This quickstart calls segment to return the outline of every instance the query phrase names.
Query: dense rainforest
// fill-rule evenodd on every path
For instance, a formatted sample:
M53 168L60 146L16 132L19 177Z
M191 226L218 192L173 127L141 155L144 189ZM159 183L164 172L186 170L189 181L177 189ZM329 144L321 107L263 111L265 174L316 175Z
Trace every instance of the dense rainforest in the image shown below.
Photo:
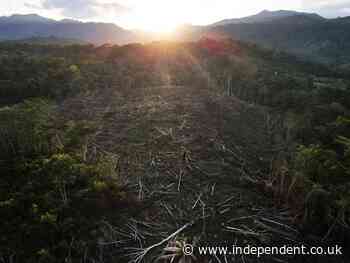
M197 42L159 42L121 46L65 45L45 45L18 43L0 43L0 262L186 262L348 262L350 249L350 77L339 68L310 63L285 53L229 39L220 41L204 38ZM182 248L186 243L195 247L208 245L249 244L258 246L289 245L323 246L338 245L343 247L343 256L277 255L258 258L253 255L184 255Z

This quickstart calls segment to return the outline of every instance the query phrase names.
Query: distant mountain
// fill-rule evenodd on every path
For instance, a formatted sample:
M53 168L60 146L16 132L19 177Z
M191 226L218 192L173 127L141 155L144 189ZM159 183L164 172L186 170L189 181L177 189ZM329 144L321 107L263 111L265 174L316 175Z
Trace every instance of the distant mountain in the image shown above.
M4 42L11 43L31 44L40 45L56 45L60 46L73 45L83 45L88 44L90 43L77 39L60 38L53 36L49 36L51 37L32 37L27 39L15 40L9 40Z
M74 24L79 23L83 23L77 20L69 19L62 19L64 20L60 20L59 22L64 23L76 23Z
M19 15L21 14L14 14L14 15L6 17L0 17L0 23L10 24L14 24L33 23L53 23L57 21L51 19L45 18L35 14Z
M218 26L231 24L252 23L257 23L270 22L277 19L300 15L307 17L308 17L319 20L324 20L326 19L322 17L317 14L311 13L305 13L294 11L285 10L273 11L263 10L263 11L259 13L254 15L241 18L230 19L222 20L212 25L214 26Z
M136 37L134 33L117 26L115 24L101 23L84 23L73 20L67 20L57 21L32 14L30 15L15 15L8 17L0 17L0 41L11 40L17 40L26 39L34 37L41 37L46 38L52 36L59 38L72 39L78 39L83 41L97 44L112 43L124 44L129 42L136 41Z
M223 21L204 27L188 27L177 34L178 38L195 40L203 37L220 38L231 38L242 41L261 45L265 47L284 51L298 55L303 58L319 62L330 63L345 64L350 62L350 17L331 19L325 19L315 14L301 13L290 11L278 11L274 12L264 11L256 15L247 18L227 20Z
M28 40L46 43L55 42L59 39L65 39L86 42L101 45L106 43L117 44L124 44L132 42L147 42L167 38L180 41L195 40L205 37L218 38L229 38L261 45L265 47L284 51L298 55L306 59L310 59L319 62L343 64L350 64L350 17L327 19L315 14L284 10L276 11L269 11L265 10L255 15L238 19L229 19L207 26L200 26L182 25L174 34L161 36L143 32L126 30L114 24L102 23L84 23L79 21L67 19L58 21L38 16L34 14L26 15L15 15L8 17L0 17L0 41L13 40ZM51 36L58 39L50 39Z

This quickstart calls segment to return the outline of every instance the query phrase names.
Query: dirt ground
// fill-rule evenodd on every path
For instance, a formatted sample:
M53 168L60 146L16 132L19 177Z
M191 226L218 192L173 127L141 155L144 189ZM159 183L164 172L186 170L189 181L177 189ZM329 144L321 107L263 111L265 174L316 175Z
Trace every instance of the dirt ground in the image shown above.
M113 258L118 258L117 262L154 262L159 256L168 254L164 248L171 245L174 240L181 240L194 245L255 245L266 246L288 244L301 244L302 240L299 232L293 224L293 217L287 208L278 205L278 200L264 188L269 179L272 159L283 149L283 145L275 140L271 134L276 134L269 125L269 114L267 109L243 102L232 96L227 96L210 87L164 85L135 90L106 89L97 93L84 94L64 101L62 114L66 119L87 120L98 123L98 129L90 139L89 146L92 152L101 151L118 157L117 173L135 200L136 205L118 211L119 222L106 222L102 223L101 252ZM300 258L293 256L271 256L258 259L254 256L231 256L199 257L196 262L316 262L316 258ZM166 240L173 233L183 227L187 226L175 236ZM147 247L162 241L166 241L146 251ZM187 262L191 262L192 258L186 258Z

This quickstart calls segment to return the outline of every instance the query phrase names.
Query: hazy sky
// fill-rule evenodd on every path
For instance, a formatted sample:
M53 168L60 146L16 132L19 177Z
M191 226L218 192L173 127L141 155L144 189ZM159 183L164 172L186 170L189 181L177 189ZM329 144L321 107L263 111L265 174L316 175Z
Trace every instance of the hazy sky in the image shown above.
M0 3L0 15L9 15L15 13L35 13L45 16L57 19L64 18L70 18L79 19L85 21L97 21L112 22L128 28L157 29L170 29L176 25L184 23L199 24L208 24L226 18L240 17L253 14L265 9L271 10L286 9L291 9L299 11L316 12L327 17L350 16L350 0L253 0L2 0Z

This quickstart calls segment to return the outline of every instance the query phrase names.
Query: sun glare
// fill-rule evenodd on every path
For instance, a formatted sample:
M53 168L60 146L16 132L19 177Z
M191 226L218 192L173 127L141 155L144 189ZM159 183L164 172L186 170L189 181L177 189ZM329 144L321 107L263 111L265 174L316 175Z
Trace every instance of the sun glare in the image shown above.
M176 27L185 22L179 5L170 5L168 1L155 1L150 4L138 5L136 10L127 18L129 20L128 24L132 27L143 30L148 31L160 33L169 33L176 29Z
M171 20L172 19L167 20L161 15L156 14L152 16L144 19L140 19L137 23L137 28L139 28L143 30L158 33L170 33L176 29L176 27L181 23L178 21L175 20L177 19Z
M221 20L226 18L241 17L257 13L263 9L274 9L278 0L266 0L261 2L255 1L241 1L235 0L227 1L223 5L222 1L196 0L178 0L174 1L168 0L118 0L131 8L131 12L123 17L118 17L118 21L114 22L130 29L139 29L156 33L170 33L175 30L178 26L184 24L207 25ZM289 8L297 8L302 0L293 0L293 4L284 4Z

